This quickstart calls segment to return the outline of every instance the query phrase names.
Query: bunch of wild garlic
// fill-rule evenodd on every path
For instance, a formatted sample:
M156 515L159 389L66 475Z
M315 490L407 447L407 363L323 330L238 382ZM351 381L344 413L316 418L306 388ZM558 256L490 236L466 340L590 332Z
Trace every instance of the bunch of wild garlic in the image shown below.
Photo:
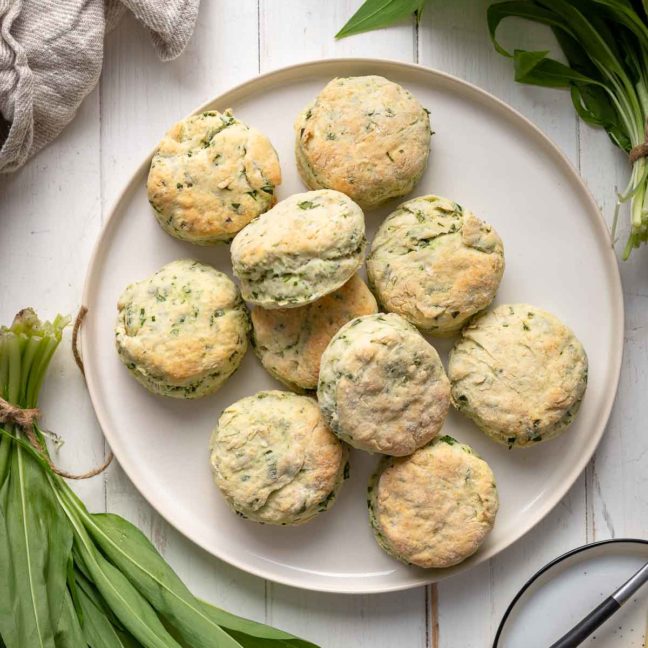
M0 496L0 648L137 648L313 648L313 644L267 626L235 616L195 598L144 535L123 518L109 514L91 514L49 462L43 432L35 419L39 392L49 364L68 319L59 316L52 322L41 323L31 308L19 312L11 326L0 328L0 420Z
M623 258L627 259L633 250L648 241L648 90L648 0L509 0L488 6L487 21L495 50L513 60L516 82L555 88L569 88L573 104L580 117L589 124L605 129L613 143L629 156L631 171L627 186L619 194L611 231L614 238L620 205L630 202L630 234L623 251ZM553 32L567 60L567 65L548 57L548 51L531 51L519 48L510 53L496 40L496 32L500 22L509 17L518 17L548 26ZM386 26L415 13L419 18L427 0L367 0L337 34L338 38Z

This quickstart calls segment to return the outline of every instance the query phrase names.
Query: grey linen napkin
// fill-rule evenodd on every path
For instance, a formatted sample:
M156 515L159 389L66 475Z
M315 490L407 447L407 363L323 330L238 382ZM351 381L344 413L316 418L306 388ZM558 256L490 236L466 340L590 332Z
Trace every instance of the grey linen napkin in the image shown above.
M55 138L73 118L81 102L97 83L102 66L104 35L115 26L125 11L129 9L151 34L153 45L162 60L172 60L182 52L193 32L200 0L0 0L0 173L14 171L24 164L26 160Z

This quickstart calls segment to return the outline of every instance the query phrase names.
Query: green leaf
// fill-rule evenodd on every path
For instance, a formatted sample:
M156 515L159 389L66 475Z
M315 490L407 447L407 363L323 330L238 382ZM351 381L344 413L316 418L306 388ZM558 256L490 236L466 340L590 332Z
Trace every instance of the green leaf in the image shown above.
M0 632L9 648L55 648L55 632L65 604L67 566L72 545L72 532L63 513L54 499L52 491L40 466L18 443L12 453L10 473L0 491L0 575Z
M90 515L86 511L82 518L87 530L104 553L129 580L137 590L180 634L182 638L192 646L210 646L228 648L240 648L240 644L234 640L202 611L193 596L144 535L135 527L119 516L108 514L98 514Z
M139 645L135 640L126 636L118 631L101 609L97 607L89 595L85 592L83 588L79 588L79 602L84 614L83 632L85 640L90 648L134 648Z
M598 83L567 66L555 60L546 57L547 52L535 51L515 50L513 56L515 72L515 80L522 83L557 88L570 86L574 84L583 84Z
M94 556L83 555L83 559L93 578L102 597L106 600L107 604L127 630L146 648L179 648L179 644L173 639L165 629L152 608L130 583L121 571L104 559L98 551Z
M244 646L261 645L271 648L277 648L281 646L289 646L295 648L318 648L317 645L303 639L298 638L286 632L261 623L239 617L203 601L199 600L199 603L205 612L217 623L223 627ZM272 640L272 644L267 642L260 644L249 643L251 639ZM247 638L242 637L247 634Z
M63 600L62 612L58 622L55 637L55 644L57 648L78 648L85 645L84 639L79 619L70 594L66 589L63 595Z
M72 551L75 568L75 578L86 596L90 597L109 619L126 646L137 648L181 648L166 631L154 611L143 597L135 590L127 579L96 550L89 537L72 504L77 503L85 510L84 506L63 480L52 473L44 457L22 439L16 438L13 442L40 467L43 475L47 475L50 489L49 494L54 494L60 506L59 511L66 516L74 536ZM121 626L131 631L140 641L128 641L129 635L121 630ZM4 438L12 437L5 429L0 428L0 435ZM0 602L7 599L3 599L3 593L0 588ZM18 648L28 645L38 644L18 644ZM2 549L2 538L0 534L0 549ZM4 582L0 578L0 585ZM8 648L14 647L10 643Z
M543 0L544 5L554 10L559 22L558 28L564 30L585 46L590 57L601 68L605 68L610 73L625 76L623 68L613 51L614 41L609 38L605 38L601 32L597 30L583 13L575 6L564 0Z
M525 19L540 23L552 27L562 27L561 22L554 12L550 11L539 6L531 0L513 0L489 5L487 12L487 22L492 43L497 51L502 55L511 58L514 56L500 44L496 37L496 33L500 24L505 18L512 17L516 17Z
M309 648L315 645L300 639L282 640L269 640L230 630L227 632L240 643L243 648Z
M648 21L647 2L638 0L514 0L491 5L488 10L488 25L493 44L499 53L514 58L517 81L549 87L569 87L573 104L579 116L589 124L605 128L612 142L627 153L635 146L643 142L648 114ZM495 39L498 26L506 17L519 17L550 26L568 61L568 66L548 58L543 53L518 50L512 55ZM628 184L624 190L617 192L618 200L612 228L614 234L619 205L630 200L631 233L623 254L624 259L628 257L632 249L648 241L648 164L642 158L633 164Z
M108 514L90 514L86 512L81 514L89 532L104 554L125 574L136 588L180 635L182 640L193 646L211 646L239 648L241 644L225 631L221 626L271 641L297 640L294 636L268 626L241 618L204 603L195 598L146 537L134 526L119 516ZM306 642L293 645L312 646ZM77 499L77 506L83 505Z
M366 0L363 4L341 29L336 35L336 39L389 26L414 14L419 18L423 10L426 0Z
M648 43L648 27L645 23L634 10L632 6L629 2L621 0L593 0L595 3L612 11L605 15L612 18L629 29L638 37Z
M138 648L141 646L126 630L103 599L93 583L83 574L79 568L82 565L76 563L75 578L78 589L81 589L85 595L109 622L113 627L116 633L125 645L130 646L132 645Z
M74 529L74 551L75 559L82 567L82 571L88 574L108 606L123 625L145 648L180 648L180 646L165 629L153 609L132 585L123 573L111 563L97 550L79 518L75 505L76 497L65 483L60 481L56 494Z
M615 145L628 153L633 145L624 130L613 107L610 103L608 94L601 87L591 86L571 87L572 102L580 117L586 122L594 126L604 128Z
M71 553L68 561L66 582L76 614L81 625L83 622L83 615L78 596L78 591L76 583L74 565L74 561Z

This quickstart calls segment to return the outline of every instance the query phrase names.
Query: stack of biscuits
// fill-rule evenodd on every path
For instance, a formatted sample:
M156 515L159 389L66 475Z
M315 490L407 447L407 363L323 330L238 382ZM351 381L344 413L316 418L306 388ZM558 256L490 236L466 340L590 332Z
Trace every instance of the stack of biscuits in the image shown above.
M240 286L225 274L194 260L172 261L148 279L130 285L119 298L116 340L119 357L137 380L154 394L193 399L216 391L237 369L250 342L265 370L289 389L264 391L242 399L224 410L211 437L210 450L214 480L232 509L240 516L263 524L298 525L329 509L349 472L349 447L383 456L368 486L369 520L379 546L399 560L425 568L450 567L476 552L493 526L499 505L494 475L486 462L469 447L441 431L451 405L470 418L490 438L510 447L534 445L560 434L575 417L587 383L587 356L574 334L552 314L527 304L500 305L489 311L504 272L504 247L495 229L456 202L436 195L422 195L400 204L381 224L367 254L364 212L412 191L426 169L431 137L429 113L409 91L383 77L369 76L333 79L296 119L296 165L308 191L275 201L281 174L278 158L268 138L228 112L205 112L180 121L166 134L153 158L148 181L148 197L161 227L172 236L201 245L230 242L233 273ZM447 375L439 355L427 337L459 336L449 356ZM366 262L368 286L358 273Z

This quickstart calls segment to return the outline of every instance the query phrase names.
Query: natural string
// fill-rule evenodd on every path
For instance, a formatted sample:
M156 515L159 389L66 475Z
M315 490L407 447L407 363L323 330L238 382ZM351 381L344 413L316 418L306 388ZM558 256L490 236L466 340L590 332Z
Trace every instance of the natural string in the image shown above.
M73 326L71 343L74 358L77 365L85 379L85 371L83 362L78 347L78 337L81 325L83 322L88 310L86 306L81 306L78 313Z
M43 456L54 473L62 477L73 480L84 480L98 475L105 471L113 460L113 452L109 452L104 462L99 466L87 472L79 474L70 473L56 466L45 452L42 443L34 431L34 425L42 414L38 408L29 408L23 409L12 404L0 397L0 423L14 424L24 432L31 445ZM87 312L87 308L82 305L75 321L72 334L72 347L75 360L81 372L85 376L84 365L78 349L78 336L80 327Z
M643 143L639 144L632 148L629 154L629 159L632 164L641 158L648 157L648 118L646 124L645 135L645 139Z

